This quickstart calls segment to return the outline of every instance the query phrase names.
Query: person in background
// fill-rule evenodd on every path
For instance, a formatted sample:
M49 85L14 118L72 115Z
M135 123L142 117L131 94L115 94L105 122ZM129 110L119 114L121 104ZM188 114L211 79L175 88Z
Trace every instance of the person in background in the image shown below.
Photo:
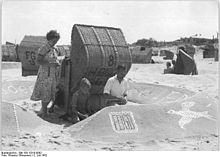
M173 59L171 62L172 64L171 69L172 69L171 73L174 73L175 66L176 62L177 61Z
M173 73L174 70L171 68L171 63L170 62L166 62L166 69L164 69L164 74L168 74Z
M117 68L117 70L116 75L108 79L108 80L104 88L103 94L104 92L104 98L107 100L106 105L107 106L112 106L117 104L120 105L125 105L127 102L127 97L126 99L128 92L127 94L128 90L129 87L127 79L125 78L126 74L126 67L122 65L119 65Z
M39 49L37 55L37 63L40 65L38 71L37 78L32 95L31 96L31 100L36 101L42 100L41 101L41 108L37 116L41 116L43 118L47 117L47 107L49 103L55 99L57 75L57 69L59 65L60 67L60 63L58 59L58 52L55 47L54 47L60 38L59 32L58 34L56 30L50 30L46 35L47 43L40 48Z
M173 70L174 69L176 62L177 61L173 60L171 61L172 65Z
M71 111L67 114L69 115L69 119L68 120L72 122L74 124L88 117L87 110L87 103L88 99L90 96L90 92L89 92L91 88L91 84L88 79L84 78L83 78L80 83L79 91L78 89L72 96L71 107Z
M197 66L195 61L194 59L195 65L191 74L192 75L198 75L198 73Z

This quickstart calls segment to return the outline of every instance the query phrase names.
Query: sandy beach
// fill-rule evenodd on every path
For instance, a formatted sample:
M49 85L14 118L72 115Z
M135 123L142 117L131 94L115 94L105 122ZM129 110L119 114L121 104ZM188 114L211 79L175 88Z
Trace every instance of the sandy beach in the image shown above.
M214 58L206 59L202 59L201 52L195 55L199 75L190 76L186 75L162 74L165 67L166 61L156 55L152 58L157 62L154 64L133 64L127 76L133 83L137 85L135 89L131 90L128 96L130 101L124 106L109 107L102 110L88 118L74 125L68 123L59 119L58 115L63 113L56 108L54 113L52 113L48 119L42 119L34 113L40 109L40 102L35 102L29 100L36 78L36 76L21 77L21 67L11 66L4 65L2 71L2 141L2 150L6 151L11 150L39 150L43 151L54 150L66 151L85 150L99 151L97 150L113 151L162 150L180 150L184 151L189 150L210 150L208 151L218 150L217 114L218 94L218 62L214 62ZM113 113L127 113L131 118L130 124L134 125L132 132L122 132L113 127L114 119L112 121ZM194 115L194 119L187 118L188 113ZM179 111L185 111L181 115ZM184 123L179 120L183 118Z

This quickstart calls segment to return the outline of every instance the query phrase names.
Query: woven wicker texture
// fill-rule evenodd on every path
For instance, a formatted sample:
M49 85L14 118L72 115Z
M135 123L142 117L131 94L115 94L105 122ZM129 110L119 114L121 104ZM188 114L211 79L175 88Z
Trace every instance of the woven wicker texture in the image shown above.
M39 47L43 44L47 42L47 40L45 36L28 36L26 34L20 44L20 46L33 47Z
M83 76L84 77L88 78L92 85L92 93L101 93L106 82L108 78L114 75L118 65L123 65L127 67L127 71L129 71L131 64L131 54L129 51L128 46L123 35L122 31L118 28L83 25L77 24L73 26L71 43L72 47L70 56L71 56L72 71L71 74L71 87L76 87Z
M18 57L16 51L16 45L2 45L2 61L17 61Z

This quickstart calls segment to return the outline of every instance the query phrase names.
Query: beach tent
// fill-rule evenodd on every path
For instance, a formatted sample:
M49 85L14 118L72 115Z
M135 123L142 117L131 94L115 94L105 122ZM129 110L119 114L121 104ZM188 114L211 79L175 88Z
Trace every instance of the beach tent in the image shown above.
M117 66L122 65L126 67L127 73L131 67L132 61L131 54L129 50L129 47L126 41L122 31L120 28L107 27L101 26L85 25L79 24L75 24L72 29L71 42L71 51L70 55L71 63L71 87L77 87L82 77L86 77L92 83L91 93L97 94L98 93L103 93L103 89L105 84L109 77L115 76Z
M47 40L45 36L24 36L24 37L20 44L18 48L18 54L20 59L22 63L22 76L35 75L37 75L37 73L39 66L36 62L37 52L39 48L45 44L46 44ZM56 46L61 55L71 56L70 55L70 46L68 45L58 45Z
M176 63L174 67L174 73L177 74L181 74L188 75L192 74L193 75L197 75L198 73L195 61L191 56L187 54L185 50L180 49L178 54L177 55Z
M37 52L39 48L47 42L46 37L44 36L29 36L25 35L18 48L18 54L19 58L22 63L22 76L35 75L36 75L39 67L36 62Z
M152 55L152 48L148 48L139 46L136 46L131 49L132 58L132 62L135 63L151 63Z
M214 58L214 57L215 53L214 55L215 51L213 50L204 50L203 53L203 58Z
M6 45L2 45L2 61L19 61L17 53L17 45L7 44Z
M214 45L206 45L203 49L202 47L203 51L203 58L214 58L215 54L215 50Z

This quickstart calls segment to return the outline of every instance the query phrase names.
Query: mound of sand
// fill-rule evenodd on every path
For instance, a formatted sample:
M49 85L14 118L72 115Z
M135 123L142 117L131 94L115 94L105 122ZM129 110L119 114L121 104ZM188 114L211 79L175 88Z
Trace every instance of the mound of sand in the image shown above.
M215 101L205 95L201 94L198 94L190 98L180 101L171 103L159 104L138 105L134 103L129 103L124 106L109 107L102 110L94 115L83 121L73 126L68 129L74 139L82 139L86 140L111 142L138 141L143 141L158 140L170 138L180 138L198 136L206 136L214 134L217 135L217 105ZM130 125L133 125L133 131L131 128L126 130L126 125L129 125L127 120L120 119L120 115L118 121L112 122L111 118L112 114L123 114L124 111L124 114L129 113L133 116L133 123L130 119ZM122 125L121 130L117 129L115 125Z
M1 107L1 114L2 120L1 124L2 136L13 135L18 135L22 132L30 132L34 134L39 132L43 134L44 133L50 130L55 127L55 126L45 121L37 116L33 113L27 112L28 111L14 104L5 102L2 102Z
M143 104L163 103L178 101L185 99L195 94L195 92L190 91L186 89L176 88L162 85L158 85L146 83L140 83L130 82L130 88L131 88L128 92L128 100L136 103Z

